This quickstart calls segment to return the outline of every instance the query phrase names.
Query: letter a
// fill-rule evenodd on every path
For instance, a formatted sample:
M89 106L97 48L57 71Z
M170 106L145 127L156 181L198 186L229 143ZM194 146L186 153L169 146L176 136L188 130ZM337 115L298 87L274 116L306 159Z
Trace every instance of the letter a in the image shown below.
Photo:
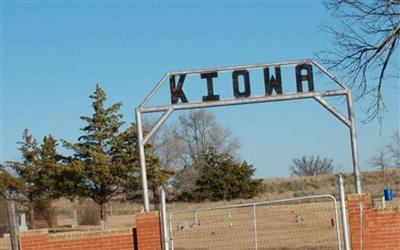
M297 92L303 92L303 88L302 83L303 81L307 81L308 83L308 91L310 92L314 91L313 74L312 66L309 64L300 64L295 67L296 77ZM302 70L306 70L306 75L302 75Z

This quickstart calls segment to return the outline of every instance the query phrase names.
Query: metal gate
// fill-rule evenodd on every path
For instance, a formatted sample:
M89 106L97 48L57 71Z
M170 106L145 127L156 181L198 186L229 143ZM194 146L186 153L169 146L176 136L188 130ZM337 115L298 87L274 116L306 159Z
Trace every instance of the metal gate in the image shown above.
M315 249L342 249L337 203L335 198L330 195L316 195L311 196L234 205L174 212L170 214L170 241L172 250L204 250L209 249L228 250L254 250L279 249L284 250Z

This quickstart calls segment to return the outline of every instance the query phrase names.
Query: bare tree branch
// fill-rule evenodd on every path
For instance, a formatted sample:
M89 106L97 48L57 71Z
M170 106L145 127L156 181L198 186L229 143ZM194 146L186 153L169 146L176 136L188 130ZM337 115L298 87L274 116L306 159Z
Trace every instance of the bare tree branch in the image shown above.
M327 7L331 12L333 16L337 17L338 23L334 25L324 28L331 36L335 46L330 51L323 51L318 54L319 59L330 67L330 68L343 73L344 79L349 82L351 87L355 90L358 98L365 97L373 98L365 110L366 116L364 122L370 122L376 118L381 122L385 112L385 107L382 95L382 89L387 73L388 68L397 65L399 60L395 56L400 34L400 16L399 5L395 1L383 0L326 0L325 2Z
M295 176L315 176L328 174L333 172L333 167L332 160L330 159L325 158L321 159L318 155L317 157L313 156L303 156L300 158L296 158L292 160L292 164L289 169L292 175Z
M370 161L371 167L378 168L382 175L383 180L383 184L386 185L386 172L390 167L390 163L387 148L385 147L380 147L372 157Z
M393 133L392 140L388 145L387 147L389 151L392 161L393 159L394 167L400 168L400 131L395 131L397 132Z

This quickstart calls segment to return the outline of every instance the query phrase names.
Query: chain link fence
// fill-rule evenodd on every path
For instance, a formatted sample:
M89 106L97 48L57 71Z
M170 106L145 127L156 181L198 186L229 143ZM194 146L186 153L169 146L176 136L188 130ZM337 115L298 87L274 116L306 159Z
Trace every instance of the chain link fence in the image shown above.
M256 250L279 249L284 250L315 249L342 249L340 235L341 231L339 221L337 205L335 198L329 195L303 197L272 201L218 207L174 212L170 214L170 225L171 247L176 250L203 250L207 249L232 250Z

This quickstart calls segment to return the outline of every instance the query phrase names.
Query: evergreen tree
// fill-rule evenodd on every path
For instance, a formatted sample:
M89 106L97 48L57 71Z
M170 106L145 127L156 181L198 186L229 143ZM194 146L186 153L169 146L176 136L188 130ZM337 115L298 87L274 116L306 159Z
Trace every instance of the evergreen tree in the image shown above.
M16 192L21 189L22 189L23 185L23 183L21 179L14 176L7 171L4 166L0 164L0 199L6 198L10 198L11 194L12 193Z
M255 168L244 161L240 163L234 160L233 157L227 154L219 154L214 150L210 149L207 154L197 161L200 175L196 182L196 187L193 194L193 198L196 200L229 200L237 198L250 198L260 193L263 190L262 179L253 179Z
M105 205L113 197L119 194L121 186L127 173L125 166L121 164L115 164L112 159L112 147L117 136L120 128L123 123L121 120L122 116L117 113L121 107L121 103L117 103L107 108L105 106L106 94L97 84L95 93L89 97L93 100L92 106L94 110L94 114L90 117L85 115L80 118L88 124L82 130L85 134L79 138L79 142L74 144L66 143L66 146L74 151L74 159L81 162L81 183L83 183L83 189L79 190L80 195L89 197L95 201L100 207L100 214L103 228L107 228L107 215Z
M35 229L34 212L34 207L33 205L34 201L38 199L41 194L34 184L37 180L37 172L36 163L39 157L40 152L40 148L38 147L36 139L29 133L28 128L23 131L22 141L18 142L20 146L18 149L21 153L22 162L7 162L10 167L15 170L17 174L21 177L24 182L23 188L21 189L22 193L26 196L29 202L28 206L29 212L29 223L31 228Z
M89 97L93 100L92 106L95 113L91 116L85 116L81 117L88 125L81 129L84 133L76 144L65 143L66 147L74 150L74 156L71 162L71 174L76 175L80 175L80 179L76 187L82 186L77 193L82 196L87 196L96 202L100 207L100 213L103 229L108 228L106 205L112 198L123 193L127 185L131 182L136 182L138 178L138 162L136 149L134 145L136 141L136 135L132 127L121 133L119 130L123 124L122 120L122 115L118 113L122 103L115 103L109 107L105 107L106 95L98 84L95 93Z
M148 147L148 151L149 151L146 155L146 166L147 170L148 186L151 191L152 191L154 202L155 209L158 209L159 197L158 189L160 186L164 186L164 189L168 181L174 173L174 171L170 168L161 168L159 159L154 155L152 151L151 144Z
M38 159L36 162L37 174L37 180L35 183L35 187L43 193L46 193L49 198L57 198L61 196L61 195L56 188L56 177L60 168L60 160L61 158L56 149L58 145L57 141L50 135L43 138L43 142L40 148L40 151Z
M140 171L139 156L136 143L137 137L137 132L136 125L132 124L130 127L119 135L117 142L114 147L114 151L115 155L114 159L116 162L120 162L126 166L132 166L130 167L136 171L131 172L125 187L125 192L129 200L130 199L136 199L139 194L138 190L140 189ZM152 193L156 209L159 200L158 193L158 187L165 186L169 179L175 173L169 168L161 168L159 158L155 155L153 145L150 141L145 145L146 166L148 182L148 186Z
M23 133L23 137L21 142L17 142L22 146L19 147L22 157L22 162L8 162L9 166L16 171L23 182L23 186L20 191L26 196L29 202L28 204L29 214L29 221L31 228L35 228L35 209L41 212L45 217L50 227L53 221L50 214L51 208L51 202L54 192L53 179L58 168L58 156L56 151L57 141L50 136L44 138L42 146L38 146L36 139L25 129Z
M39 190L41 194L39 199L36 200L34 204L35 211L42 215L48 224L49 227L56 227L56 222L55 208L51 206L53 200L62 196L58 189L57 177L59 174L61 167L60 161L61 157L57 152L57 148L58 144L57 140L50 135L43 137L43 142L40 147L39 157L36 163L37 173L36 180L34 184L37 190Z
M133 123L129 128L122 132L117 136L116 136L111 149L111 154L113 163L121 166L122 167L126 167L126 170L128 170L127 177L122 187L123 191L126 195L128 199L134 199L138 196L140 187L139 183L140 177L140 171L139 156L136 145L137 138L136 127Z

